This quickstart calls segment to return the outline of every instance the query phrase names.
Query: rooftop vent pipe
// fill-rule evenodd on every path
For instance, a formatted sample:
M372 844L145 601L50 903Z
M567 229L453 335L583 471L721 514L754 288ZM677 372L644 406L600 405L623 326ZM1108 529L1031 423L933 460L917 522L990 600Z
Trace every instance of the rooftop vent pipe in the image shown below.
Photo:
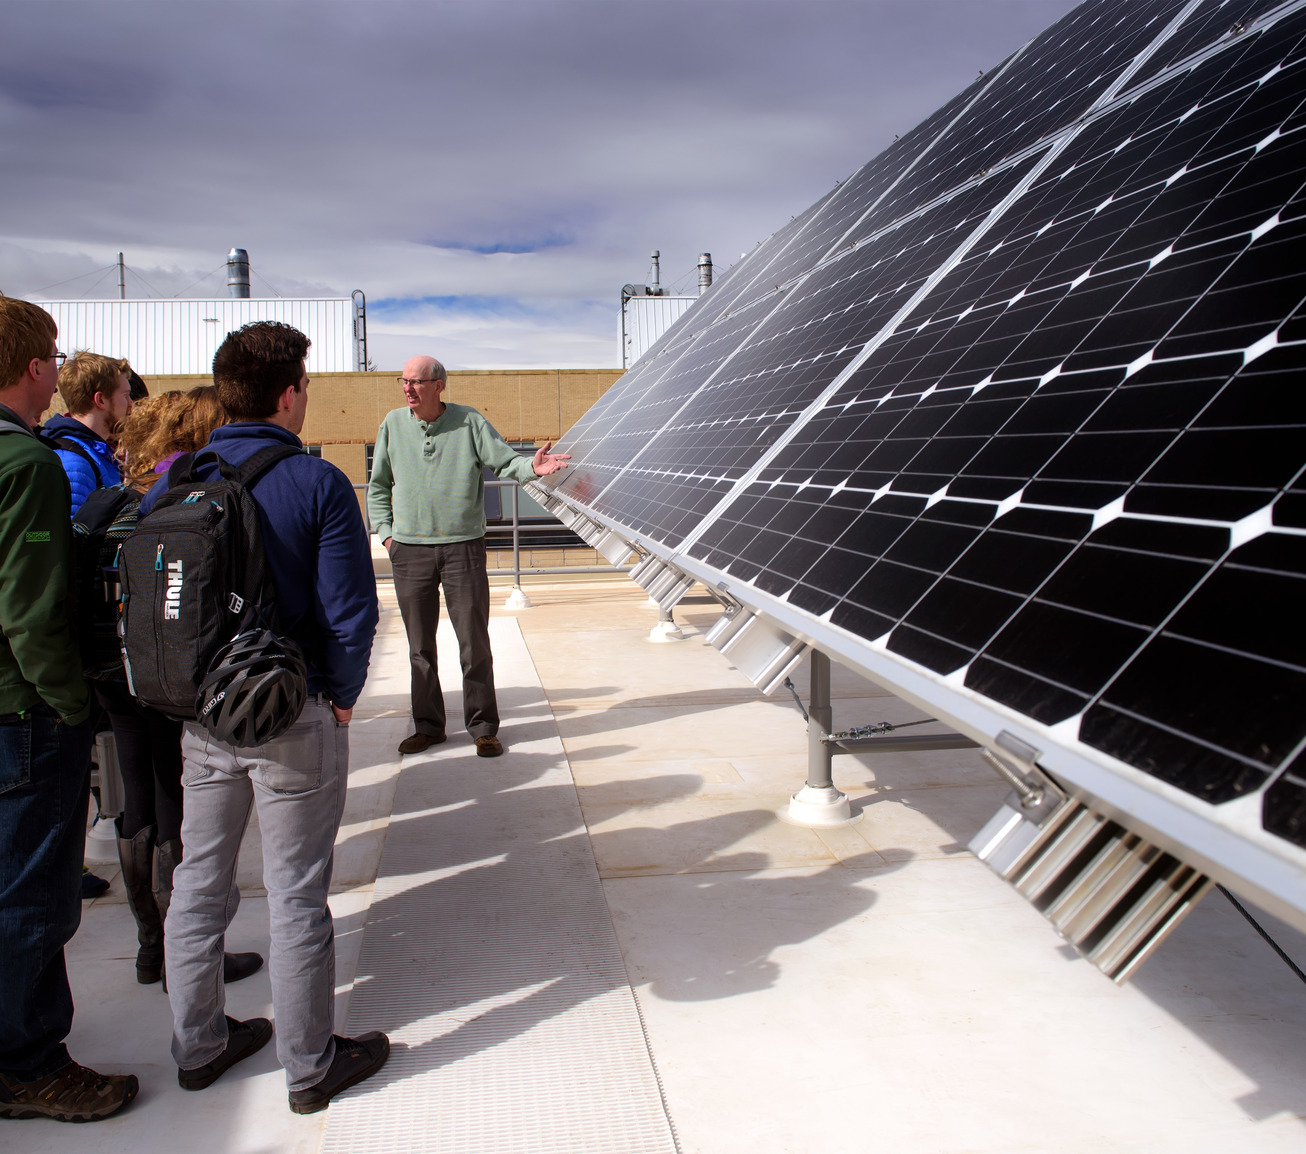
M701 296L712 286L713 272L711 253L701 253L698 264L699 282L699 295Z
M652 282L649 288L649 295L657 296L662 295L660 283L660 250L653 250L651 254L652 270Z
M229 298L250 299L250 271L247 251L242 248L231 248L227 260L227 282Z

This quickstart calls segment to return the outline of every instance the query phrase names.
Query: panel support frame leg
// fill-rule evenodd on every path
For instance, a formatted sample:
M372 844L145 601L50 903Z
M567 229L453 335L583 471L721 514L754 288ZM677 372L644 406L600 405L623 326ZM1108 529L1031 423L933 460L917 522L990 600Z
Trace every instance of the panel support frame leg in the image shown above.
M665 643L685 640L686 636L674 620L671 610L659 605L659 620L653 627L648 636L648 641L655 643Z
M810 652L810 688L808 712L808 774L805 786L791 797L788 807L783 815L790 823L819 828L845 825L855 820L847 796L835 787L832 780L833 746L826 740L832 730L832 713L829 657L813 648Z

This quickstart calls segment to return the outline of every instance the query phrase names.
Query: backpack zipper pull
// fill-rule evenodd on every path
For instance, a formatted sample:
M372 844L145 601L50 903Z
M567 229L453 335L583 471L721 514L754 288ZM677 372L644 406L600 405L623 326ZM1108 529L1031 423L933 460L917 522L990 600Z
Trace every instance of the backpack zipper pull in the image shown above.
M163 543L159 543L156 554L155 571L162 571L163 567L163 559L164 545Z

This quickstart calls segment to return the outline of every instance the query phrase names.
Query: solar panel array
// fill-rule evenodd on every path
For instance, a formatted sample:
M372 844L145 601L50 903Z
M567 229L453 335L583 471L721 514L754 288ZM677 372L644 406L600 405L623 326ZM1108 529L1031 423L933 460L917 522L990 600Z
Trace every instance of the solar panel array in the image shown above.
M730 272L563 439L575 467L552 485L557 496L757 607L781 604L811 623L811 637L830 630L1137 769L1213 806L1260 792L1264 830L1306 848L1306 176L1306 13L1303 4L1242 0L1090 0L1036 38L770 238Z

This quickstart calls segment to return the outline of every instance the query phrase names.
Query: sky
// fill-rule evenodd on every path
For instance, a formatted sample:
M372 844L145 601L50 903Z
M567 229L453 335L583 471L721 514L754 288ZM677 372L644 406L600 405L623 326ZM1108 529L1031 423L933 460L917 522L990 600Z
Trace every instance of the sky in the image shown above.
M255 296L368 296L369 350L378 369L394 369L419 352L439 356L449 368L617 367L620 287L649 280L651 250L661 250L662 283L692 296L700 251L727 267L984 72L1076 5L1072 0L428 0L256 0L0 0L0 293L37 300L117 298L115 261L124 252L129 297L225 297L225 257L233 245L249 250Z

